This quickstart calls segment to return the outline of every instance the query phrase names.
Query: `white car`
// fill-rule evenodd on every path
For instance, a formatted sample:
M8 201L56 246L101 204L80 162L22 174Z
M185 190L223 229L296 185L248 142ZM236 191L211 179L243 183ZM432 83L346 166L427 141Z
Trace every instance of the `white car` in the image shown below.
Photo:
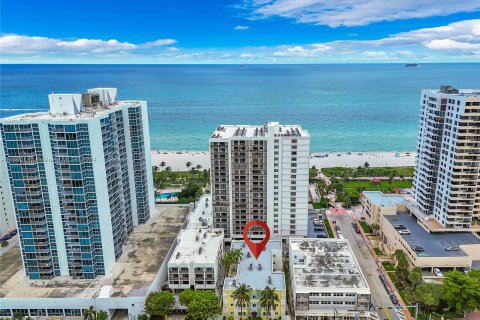
M398 230L399 234L402 235L409 235L411 234L410 230L406 229L404 230Z
M436 276L443 277L443 274L440 269L436 268L433 268L433 272Z

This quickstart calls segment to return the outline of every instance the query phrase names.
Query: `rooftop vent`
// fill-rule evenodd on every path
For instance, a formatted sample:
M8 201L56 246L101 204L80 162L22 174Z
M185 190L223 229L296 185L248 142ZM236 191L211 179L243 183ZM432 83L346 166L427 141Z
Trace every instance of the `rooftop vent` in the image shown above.
M179 252L177 252L176 256L177 260L179 258L181 253Z
M201 254L202 252L202 247L200 247L198 251L198 254Z
M445 93L451 94L452 93L459 93L459 90L452 87L453 86L442 85L440 88L440 92Z

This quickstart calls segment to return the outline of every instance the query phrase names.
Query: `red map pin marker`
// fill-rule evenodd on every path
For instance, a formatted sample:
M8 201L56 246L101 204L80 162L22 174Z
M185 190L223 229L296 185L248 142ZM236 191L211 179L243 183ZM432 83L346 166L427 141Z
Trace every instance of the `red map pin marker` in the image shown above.
M244 228L243 233L243 237L246 243L257 260L260 255L268 242L270 237L270 231L268 225L264 222L260 220L251 220ZM248 233L249 229L253 226L258 226L262 227L265 231L265 237L261 242L257 243L254 242L250 240L248 236Z

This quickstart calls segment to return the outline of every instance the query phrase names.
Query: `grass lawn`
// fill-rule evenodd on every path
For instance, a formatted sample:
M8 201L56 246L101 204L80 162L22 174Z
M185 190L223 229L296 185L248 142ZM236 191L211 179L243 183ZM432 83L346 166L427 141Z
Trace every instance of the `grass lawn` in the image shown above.
M359 172L357 168L346 168L342 167L324 168L321 169L322 173L329 177L353 177L356 173L356 176L383 177L387 177L393 175L398 177L402 176L407 177L413 177L414 167L412 166L407 166L405 167L382 167L362 168Z
M382 264L384 268L387 272L394 271L395 271L395 269L394 265L389 262L383 262Z
M330 238L334 238L334 235L332 229L328 220L329 219L324 219L324 224L327 230L329 237Z
M326 208L328 207L328 203L327 199L324 198L323 197L319 203L312 203L313 208L318 209Z
M374 248L374 250L378 257L379 256L383 256L384 255L382 251L378 248Z
M371 233L370 228L366 222L365 221L361 221L359 222L362 228L365 233Z
M389 181L382 181L378 184L375 184L370 181L366 180L352 180L345 183L345 189L349 194L354 196L358 195L360 190L369 191L380 191L384 193L390 193L394 192L394 188L412 188L412 181L408 180L394 180L390 183Z

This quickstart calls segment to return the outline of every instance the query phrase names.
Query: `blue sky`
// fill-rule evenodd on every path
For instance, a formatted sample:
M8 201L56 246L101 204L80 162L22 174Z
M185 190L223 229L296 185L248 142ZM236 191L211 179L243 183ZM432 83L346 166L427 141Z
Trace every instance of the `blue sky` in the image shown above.
M300 0L156 1L152 0L120 1L55 1L16 0L2 2L0 50L2 63L323 63L368 62L463 62L480 61L480 0L443 1L433 0L406 0L396 1L374 0Z

